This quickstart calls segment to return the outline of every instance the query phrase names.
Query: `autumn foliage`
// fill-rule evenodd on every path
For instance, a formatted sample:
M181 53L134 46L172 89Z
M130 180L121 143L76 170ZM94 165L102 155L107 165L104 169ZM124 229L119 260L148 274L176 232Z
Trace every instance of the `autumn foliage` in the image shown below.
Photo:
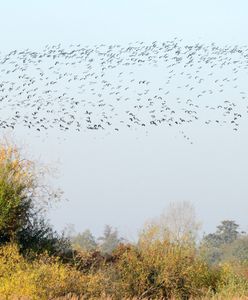
M152 223L145 227L141 233L137 243L130 243L120 240L113 251L99 251L102 249L73 249L68 240L57 234L52 229L39 214L38 203L40 183L34 163L22 157L18 148L5 143L0 146L0 299L117 299L241 299L245 299L248 295L248 268L246 263L231 263L210 264L203 254L195 239L195 222L189 227L189 217L187 217L184 228L166 225L158 222Z

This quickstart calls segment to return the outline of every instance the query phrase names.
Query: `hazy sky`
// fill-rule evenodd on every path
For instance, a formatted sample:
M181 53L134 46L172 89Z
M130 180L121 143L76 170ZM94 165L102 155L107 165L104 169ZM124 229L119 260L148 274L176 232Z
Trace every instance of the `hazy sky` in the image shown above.
M158 129L153 131L147 136L139 136L135 133L101 136L85 133L80 136L72 134L60 142L51 135L45 140L18 130L14 133L17 139L29 145L31 153L46 162L53 163L59 160L60 178L56 181L63 189L69 201L61 204L59 208L51 213L52 222L59 229L68 223L74 223L77 230L92 229L94 233L99 234L106 223L119 227L122 233L132 238L146 219L159 215L169 202L187 200L193 202L206 231L213 230L219 221L227 218L237 220L247 231L248 165L247 155L248 151L247 122L237 135L224 128L215 128L195 129L192 133L196 142L192 146L172 133ZM86 45L93 45L101 43L126 43L137 40L148 42L157 40L162 41L178 37L185 41L216 42L220 44L248 44L248 0L183 0L179 1L153 0L44 0L40 1L28 0L0 0L0 51L5 52L16 49L39 49L48 44L61 43L66 46L72 43Z
M1 48L6 49L32 47L32 48L42 46L48 43L88 43L92 44L102 42L127 42L135 40L149 41L166 39L177 36L189 40L215 40L221 42L233 43L237 42L246 43L248 39L247 32L248 22L247 18L248 4L246 0L190 0L186 1L180 0L103 0L46 0L38 1L28 0L16 1L10 0L6 1L0 0L0 20Z

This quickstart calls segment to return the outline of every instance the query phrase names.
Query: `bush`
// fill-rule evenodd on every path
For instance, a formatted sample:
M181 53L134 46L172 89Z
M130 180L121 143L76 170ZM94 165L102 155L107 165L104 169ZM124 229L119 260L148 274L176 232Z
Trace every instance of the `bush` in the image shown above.
M165 240L163 241L157 241L144 248L138 248L134 247L123 254L117 263L116 271L118 275L116 291L121 292L123 297L148 297L169 299L176 296L180 299L188 299L191 297L204 295L209 289L213 289L216 284L217 278L206 263L202 261L197 257L194 249L188 247L184 247L170 243L170 241Z
M75 269L60 262L58 258L52 258L45 254L39 256L31 262L28 262L24 257L20 255L18 247L16 244L10 244L0 248L0 291L1 299L14 299L20 297L20 296L26 299L54 299L52 298L63 296L69 293L89 295L96 297L100 296L102 292L101 281L101 277L96 275L84 275Z
M248 283L247 279L241 272L237 272L236 268L231 265L226 263L227 264L222 265L220 269L220 276L216 293L216 298L218 295L219 299L236 299L238 298L243 299L247 299L248 291Z

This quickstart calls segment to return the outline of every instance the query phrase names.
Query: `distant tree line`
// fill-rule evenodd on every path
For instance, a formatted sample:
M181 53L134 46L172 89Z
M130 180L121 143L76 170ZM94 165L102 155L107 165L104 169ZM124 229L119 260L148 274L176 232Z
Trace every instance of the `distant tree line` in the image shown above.
M86 251L94 251L98 250L102 253L105 254L110 254L116 249L118 245L124 242L125 240L124 238L120 237L117 229L115 229L109 225L105 225L104 232L103 230L103 235L97 238L93 235L89 229L87 229L81 233L75 235L70 237L71 242L74 248L76 249L80 249Z

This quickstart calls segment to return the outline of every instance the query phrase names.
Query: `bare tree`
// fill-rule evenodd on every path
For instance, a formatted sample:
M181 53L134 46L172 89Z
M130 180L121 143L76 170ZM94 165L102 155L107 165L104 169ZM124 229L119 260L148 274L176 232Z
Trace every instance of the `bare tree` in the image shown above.
M180 202L176 202L170 203L168 207L162 215L160 216L159 221L162 230L168 235L169 235L170 239L176 242L192 242L196 240L198 232L201 226L201 224L197 219L194 207L191 202L185 201Z
M157 218L153 220L146 223L144 229L140 232L139 239L139 244L148 245L158 240L163 241L167 240L173 243L185 244L194 243L196 242L201 223L197 219L194 207L190 202L184 201L182 202L176 202L170 203L166 210Z

